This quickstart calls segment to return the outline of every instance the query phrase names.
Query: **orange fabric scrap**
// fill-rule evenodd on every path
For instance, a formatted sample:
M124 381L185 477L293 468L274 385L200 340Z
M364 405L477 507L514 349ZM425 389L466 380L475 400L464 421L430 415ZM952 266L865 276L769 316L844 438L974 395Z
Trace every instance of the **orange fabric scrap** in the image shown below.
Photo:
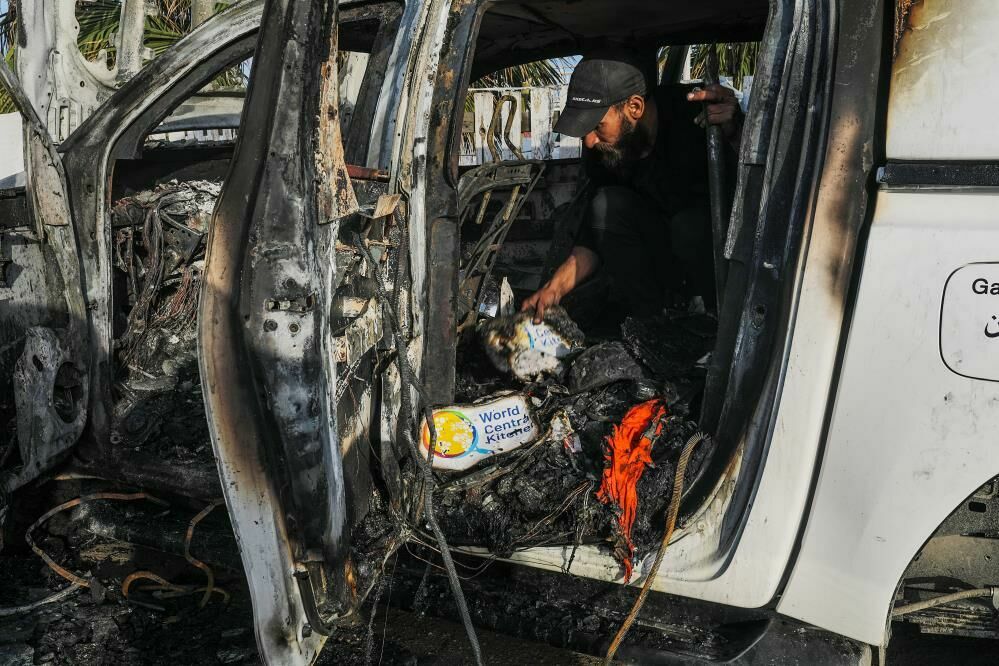
M660 434L665 424L666 408L662 400L652 399L631 408L623 418L620 424L613 427L611 435L606 437L607 447L606 460L608 464L604 470L597 497L601 502L614 504L618 510L618 532L624 543L616 554L622 561L625 568L625 582L630 581L633 568L634 546L631 537L631 530L637 514L638 504L637 485L647 465L652 465L651 450L654 441Z

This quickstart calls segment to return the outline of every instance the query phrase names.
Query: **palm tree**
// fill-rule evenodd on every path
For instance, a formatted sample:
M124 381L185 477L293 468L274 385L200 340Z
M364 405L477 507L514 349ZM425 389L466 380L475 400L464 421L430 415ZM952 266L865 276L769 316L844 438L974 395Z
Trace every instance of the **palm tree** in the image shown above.
M15 48L17 37L17 0L8 0L7 11L0 15L0 53L6 65L13 69L15 65ZM13 101L4 89L0 87L0 113L10 113L16 110Z
M713 47L717 55L719 76L726 76L731 78L735 87L741 89L745 76L754 76L759 50L759 42L736 43L705 45L694 46L691 58L691 75L695 78L703 79L706 72L707 55Z
M557 59L536 61L506 68L484 76L472 83L471 88L509 87L529 87L562 85L565 81L562 73L567 63L566 59L558 58Z
M119 27L122 0L90 0L77 3L76 16L79 27L77 43L83 56L93 62L102 57L109 68L114 66L116 55L115 37ZM142 44L158 56L192 30L192 5L199 10L206 0L156 0L158 15L146 17ZM0 52L8 65L13 67L16 61L17 7L19 0L8 0L7 12L0 14ZM246 75L238 65L221 74L213 85L217 88L245 87ZM0 90L0 114L15 111L12 101L4 91ZM232 2L213 2L214 14L230 6ZM202 16L206 13L199 11Z
M754 75L759 51L759 42L746 42L742 43L729 43L703 44L691 46L691 77L703 80L706 72L706 62L709 51L713 46L718 58L718 75L731 78L736 88L742 88L745 77ZM664 66L670 51L670 46L661 48L658 58L660 69Z

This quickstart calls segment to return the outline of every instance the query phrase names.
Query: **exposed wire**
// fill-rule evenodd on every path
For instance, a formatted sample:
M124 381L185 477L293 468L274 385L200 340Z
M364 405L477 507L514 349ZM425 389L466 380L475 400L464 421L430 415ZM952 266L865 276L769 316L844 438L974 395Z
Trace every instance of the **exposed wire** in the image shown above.
M378 607L385 587L385 578L384 573L379 579L375 589L372 605L371 615L369 619L365 639L365 666L371 666L374 652L374 630ZM388 608L386 608L386 616L388 613Z
M168 588L164 588L158 585L151 585L140 588L145 591L153 591L158 599L166 599L191 595L203 592L210 589L204 586L182 586L184 590L175 590L172 586ZM210 590L210 592L219 594L223 599L223 604L228 604L231 599L230 594L224 589L215 584Z
M205 508L192 518L187 529L184 542L184 556L186 560L194 566L202 570L206 575L207 581L202 599L199 603L199 608L204 608L210 599L214 585L214 573L210 566L198 559L193 557L190 552L191 543L196 525L214 510L218 506L223 503L223 500L217 499L208 504Z
M121 587L122 595L128 600L131 587L137 580L151 580L158 584L163 589L179 593L187 593L190 588L172 583L160 576L150 571L140 570L129 574L123 581Z
M610 646L603 662L605 666L610 665L620 645L644 604L652 585L656 578L668 545L674 531L684 484L686 468L695 447L708 437L703 433L697 432L689 438L680 454L675 473L671 499L668 509L666 528L654 561L638 597L615 636Z
M489 557L481 557L482 563L477 566L468 565L458 561L454 561L456 566L474 572L468 575L459 575L460 580L469 581L476 578L493 564L501 558L492 553ZM407 551L413 558L425 563L430 567L446 572L445 567L421 556L416 553L410 548L407 542L405 545ZM434 553L440 554L440 549L425 541L413 538L413 541Z
M126 493L100 492L76 498L63 503L47 511L28 527L25 533L25 540L31 548L55 573L78 586L91 588L91 582L68 570L57 563L34 542L31 535L34 530L55 514L93 500L111 500L130 501L144 499L165 506L169 506L165 502L144 492L132 493Z
M223 599L223 603L228 604L231 598L228 592L222 588L214 585L210 586L183 585L172 583L155 573L145 570L139 570L130 574L123 580L121 588L123 596L132 603L164 611L162 607L136 600L130 597L135 582L141 580L148 580L153 581L155 585L142 586L141 591L154 592L157 599L168 599L182 597L200 593L204 593L209 596L214 593L219 594Z
M951 603L962 600L976 598L992 597L996 596L997 588L986 588L966 590L942 595L921 601L894 608L890 617L895 618L937 606Z
M71 584L65 588L37 601L18 606L8 607L0 607L0 617L6 617L29 613L44 605L60 601L67 598L84 587L76 584Z
M385 615L382 630L382 637L378 663L382 664L387 633L387 627L389 616L389 611L391 603L393 585L396 565L398 560L397 551L393 556L392 571L389 575L388 590L388 596L386 600Z
M402 385L400 393L400 431L421 473L424 488L422 493L425 518L438 542L451 587L474 657L475 663L481 666L483 662L481 649L446 538L436 519L432 497L432 489L437 485L430 462L421 455L412 433L412 409L409 386L418 386L409 365L407 350L394 303L389 299L379 275L379 267L360 235L355 233L353 237L357 246L371 266L378 295L389 311L389 323L397 352L396 359ZM427 420L430 437L428 455L432 456L436 443L432 414ZM401 287L400 280L396 280L395 288L400 295L407 291ZM404 241L400 245L400 255L406 250L408 243ZM404 225L400 225L400 230L405 234Z

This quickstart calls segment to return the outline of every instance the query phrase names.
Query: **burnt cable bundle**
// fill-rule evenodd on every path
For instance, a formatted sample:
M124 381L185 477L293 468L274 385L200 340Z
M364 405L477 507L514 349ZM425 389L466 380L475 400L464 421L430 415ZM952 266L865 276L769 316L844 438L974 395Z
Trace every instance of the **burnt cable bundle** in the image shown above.
M433 506L433 492L436 482L430 462L420 454L412 433L410 386L422 394L422 387L412 373L395 305L388 295L380 278L378 265L360 234L354 233L353 237L356 245L372 268L375 283L379 298L387 307L389 324L396 349L396 360L402 385L400 396L400 431L419 470L424 484L423 499L425 517L437 541L453 595L477 665L483 665L481 650L445 535L437 522ZM408 237L404 224L399 224L402 237L399 246L399 275L393 288L399 298L407 291L401 287L405 278L402 257L408 246ZM428 419L431 438L428 455L433 453L436 443L436 435L432 419Z

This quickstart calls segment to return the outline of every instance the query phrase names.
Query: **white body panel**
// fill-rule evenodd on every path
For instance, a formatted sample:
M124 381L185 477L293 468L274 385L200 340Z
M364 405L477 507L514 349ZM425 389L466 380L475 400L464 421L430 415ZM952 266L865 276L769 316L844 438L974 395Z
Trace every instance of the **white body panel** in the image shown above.
M999 349L985 331L999 332L999 295L973 293L975 278L999 280L999 267L972 263L999 261L999 194L992 190L951 190L930 188L919 191L882 190L878 195L840 378L832 408L825 449L800 551L778 608L780 612L874 645L885 642L888 615L899 580L919 549L958 504L999 472L999 451L989 439L999 425L999 387L994 358ZM988 0L970 0L958 4L937 0L912 5L893 65L887 121L887 159L900 161L995 160L999 155L999 136L969 120L966 104L970 98L988 107L997 100L994 61L999 54L994 34L999 25L999 8Z
M975 159L995 159L999 154L999 134L976 122L969 114L969 107L994 110L999 104L999 86L995 85L995 64L999 57L999 42L994 38L999 30L999 12L994 0L963 0L958 3L945 0L924 0L911 7L907 30L900 41L891 84L891 103L887 127L887 153L894 159L970 160Z
M991 440L999 429L999 384L958 375L943 363L939 342L942 294L952 272L970 263L999 260L999 194L950 192L881 192L873 223L825 453L802 546L778 611L874 645L885 639L885 623L900 577L923 543L958 504L999 471L999 450ZM983 316L971 310L964 317ZM999 306L999 295L990 297Z
M0 114L0 153L4 156L0 166L0 187L15 187L15 177L24 172L23 128L21 114L17 112Z

